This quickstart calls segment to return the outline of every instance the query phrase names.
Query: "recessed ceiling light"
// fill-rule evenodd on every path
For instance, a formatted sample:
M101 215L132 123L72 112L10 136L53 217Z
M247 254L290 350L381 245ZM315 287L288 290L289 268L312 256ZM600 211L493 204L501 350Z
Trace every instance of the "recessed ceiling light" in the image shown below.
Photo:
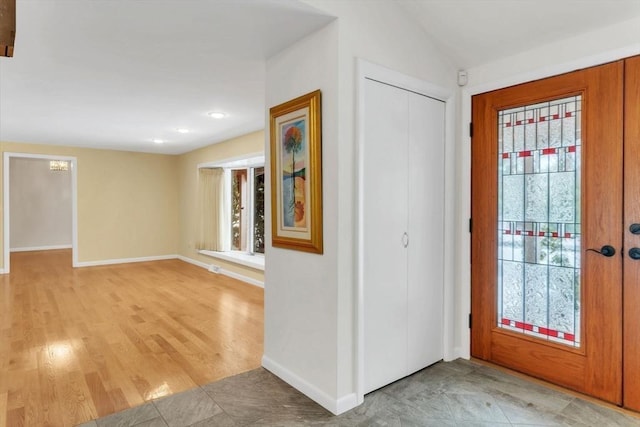
M208 115L209 116L215 119L221 119L226 117L226 114L222 112L209 112Z
M189 129L183 128L178 128L175 130L179 133L184 134L189 133Z
M164 140L155 138L151 140L153 141L151 142L157 143L155 144L160 144L164 143Z

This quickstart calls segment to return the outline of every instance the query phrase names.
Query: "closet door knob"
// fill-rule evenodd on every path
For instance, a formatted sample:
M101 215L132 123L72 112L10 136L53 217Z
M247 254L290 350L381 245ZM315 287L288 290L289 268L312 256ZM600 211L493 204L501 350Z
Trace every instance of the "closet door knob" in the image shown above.
M404 248L407 248L409 243L409 237L407 233L405 232L404 231L402 238L402 243Z

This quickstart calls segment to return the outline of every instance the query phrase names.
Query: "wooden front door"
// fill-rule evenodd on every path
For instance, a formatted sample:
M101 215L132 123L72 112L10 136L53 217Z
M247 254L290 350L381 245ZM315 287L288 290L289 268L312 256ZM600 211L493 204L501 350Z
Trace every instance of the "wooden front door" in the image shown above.
M640 245L640 217L640 56L625 60L625 68L624 169L624 250L623 262L624 282L623 293L624 297L623 348L624 373L623 378L623 402L626 407L640 412L640 262L638 258Z
M625 287L637 289L640 261L628 261L625 228L623 224L623 132L625 60L474 96L472 102L473 129L472 146L472 355L617 404L623 402L623 262L633 264L626 271L637 269L633 277L626 276ZM625 322L635 321L635 331L626 328L626 339L636 339L635 347L624 354L640 366L637 316L629 314ZM640 201L640 176L633 194L624 194ZM627 310L635 310L640 300L637 296L635 302L625 299ZM636 216L627 220L640 222L640 209L636 209ZM638 65L637 60L626 67L634 67L637 81ZM633 235L633 244L640 246L640 235ZM636 148L633 163L638 163L640 149Z

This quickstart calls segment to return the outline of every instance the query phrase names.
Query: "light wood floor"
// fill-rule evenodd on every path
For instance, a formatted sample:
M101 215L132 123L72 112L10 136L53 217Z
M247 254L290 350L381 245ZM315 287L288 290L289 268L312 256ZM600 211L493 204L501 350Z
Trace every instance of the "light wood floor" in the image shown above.
M11 273L0 277L0 427L33 426L70 426L138 405L155 398L175 393L258 367L263 350L263 290L176 260L73 269L70 250L14 253L11 257Z

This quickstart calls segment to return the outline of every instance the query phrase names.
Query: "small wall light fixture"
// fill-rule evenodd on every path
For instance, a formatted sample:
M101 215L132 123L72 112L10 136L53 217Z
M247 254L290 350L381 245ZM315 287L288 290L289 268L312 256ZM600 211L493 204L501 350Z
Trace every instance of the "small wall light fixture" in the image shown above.
M49 167L51 171L68 171L69 169L69 163L68 161L58 160L51 160L49 163Z

